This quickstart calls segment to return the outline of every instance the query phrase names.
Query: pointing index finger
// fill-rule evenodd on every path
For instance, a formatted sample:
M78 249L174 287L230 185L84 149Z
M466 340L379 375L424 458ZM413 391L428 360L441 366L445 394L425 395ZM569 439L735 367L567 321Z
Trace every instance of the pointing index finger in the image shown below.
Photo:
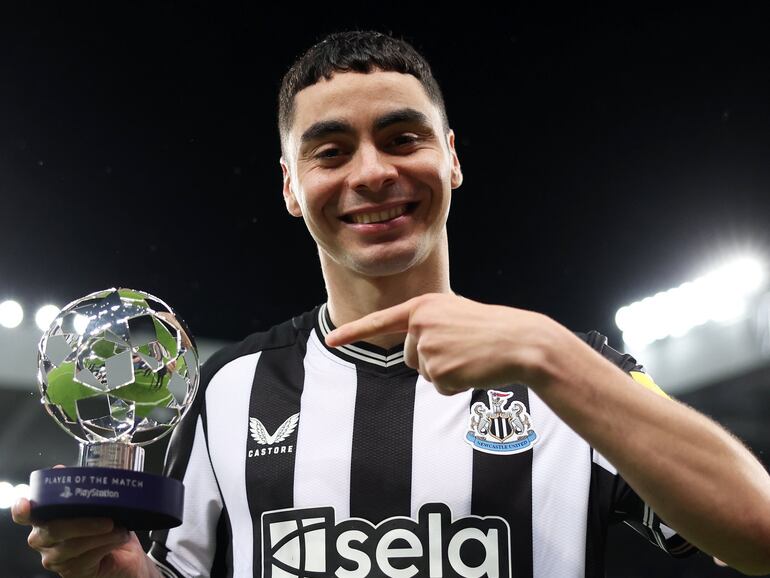
M413 306L411 300L392 307L371 313L357 320L345 324L335 329L326 336L326 344L331 347L336 347L365 339L373 336L408 332L409 319Z

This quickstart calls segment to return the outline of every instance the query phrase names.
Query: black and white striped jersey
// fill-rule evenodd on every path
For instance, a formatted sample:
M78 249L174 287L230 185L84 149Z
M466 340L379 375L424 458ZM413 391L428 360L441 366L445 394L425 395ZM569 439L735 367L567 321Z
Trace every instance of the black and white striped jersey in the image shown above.
M324 305L217 353L204 366L195 405L176 430L167 454L166 473L185 482L184 525L152 534L151 556L167 576L221 576L287 578L431 577L552 578L603 576L604 541L609 523L624 520L675 557L694 550L643 503L608 462L558 418L531 389L515 384L495 390L478 389L447 397L404 364L402 347L388 351L363 343L329 349L323 339L333 326ZM627 372L644 377L634 359L607 347L605 338L594 332L581 337Z

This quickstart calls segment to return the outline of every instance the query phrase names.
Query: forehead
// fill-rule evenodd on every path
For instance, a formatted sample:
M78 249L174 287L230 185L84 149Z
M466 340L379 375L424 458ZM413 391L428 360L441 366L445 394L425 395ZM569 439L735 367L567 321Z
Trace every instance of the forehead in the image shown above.
M308 127L319 120L334 119L344 120L354 125L367 122L376 117L394 109L412 108L424 113L437 127L440 122L440 114L436 106L432 103L419 80L412 75L389 71L377 71L369 73L348 72L336 73L328 80L323 78L316 83L298 92L295 96L294 119L291 131L293 135L299 135Z

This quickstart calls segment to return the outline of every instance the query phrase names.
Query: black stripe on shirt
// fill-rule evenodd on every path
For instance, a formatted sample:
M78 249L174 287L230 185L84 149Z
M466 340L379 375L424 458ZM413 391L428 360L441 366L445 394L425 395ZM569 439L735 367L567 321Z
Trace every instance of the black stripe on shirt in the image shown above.
M397 373L386 369L368 368L358 365L357 370L357 383L351 460L350 515L368 520L375 524L391 516L409 516L411 508L412 440L415 392L417 373L413 370L402 366Z
M221 513L220 517L216 530L216 539L217 547L211 570L211 578L232 578L233 574L232 529L228 513L225 506Z
M592 461L591 468L590 486L587 517L587 528L585 566L585 578L605 578L605 554L608 526L617 484L619 477ZM591 447L591 457L593 458L594 451Z
M275 436L279 427L300 411L300 400L304 382L304 359L306 348L306 340L298 340L293 346L264 350L261 354L256 367L249 409L250 424L243 424L246 430L243 435L248 435L245 473L247 498L254 528L253 563L255 574L262 569L261 516L264 511L293 507L293 500L295 457L298 425L285 440L273 443L259 443L252 434L254 419L259 420L269 436Z
M521 453L509 455L496 455L474 450L473 459L473 483L471 499L471 513L480 516L499 516L506 519L510 528L511 560L512 575L516 578L533 578L532 525L532 451L528 450ZM529 399L527 386L521 385L512 385L498 390L514 392L508 405L516 401L522 402L529 412ZM489 406L487 390L477 389L472 393L471 406L479 401ZM469 557L468 564L472 566L483 561L483 552L478 552L479 559L476 563L470 561L471 551Z

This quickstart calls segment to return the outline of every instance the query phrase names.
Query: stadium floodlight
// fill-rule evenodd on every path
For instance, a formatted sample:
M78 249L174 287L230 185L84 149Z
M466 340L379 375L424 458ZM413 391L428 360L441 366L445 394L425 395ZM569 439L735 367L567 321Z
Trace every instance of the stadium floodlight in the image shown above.
M16 495L14 490L14 486L10 483L6 481L2 481L0 484L0 509L6 509L12 506L16 499Z
M616 323L623 333L624 341L633 348L641 348L659 339L683 336L693 328L711 321L728 322L741 317L747 309L750 299L765 285L766 273L763 264L756 258L744 257L731 262L697 279L618 309L615 318Z
M19 497L29 498L30 487L26 484L20 484L14 485L6 481L0 481L0 509L7 509L11 507Z
M24 316L22 306L14 300L7 300L0 304L0 325L1 325L7 328L14 328L21 324Z
M36 325L43 331L47 330L60 311L60 308L55 305L44 305L37 310L35 317Z

